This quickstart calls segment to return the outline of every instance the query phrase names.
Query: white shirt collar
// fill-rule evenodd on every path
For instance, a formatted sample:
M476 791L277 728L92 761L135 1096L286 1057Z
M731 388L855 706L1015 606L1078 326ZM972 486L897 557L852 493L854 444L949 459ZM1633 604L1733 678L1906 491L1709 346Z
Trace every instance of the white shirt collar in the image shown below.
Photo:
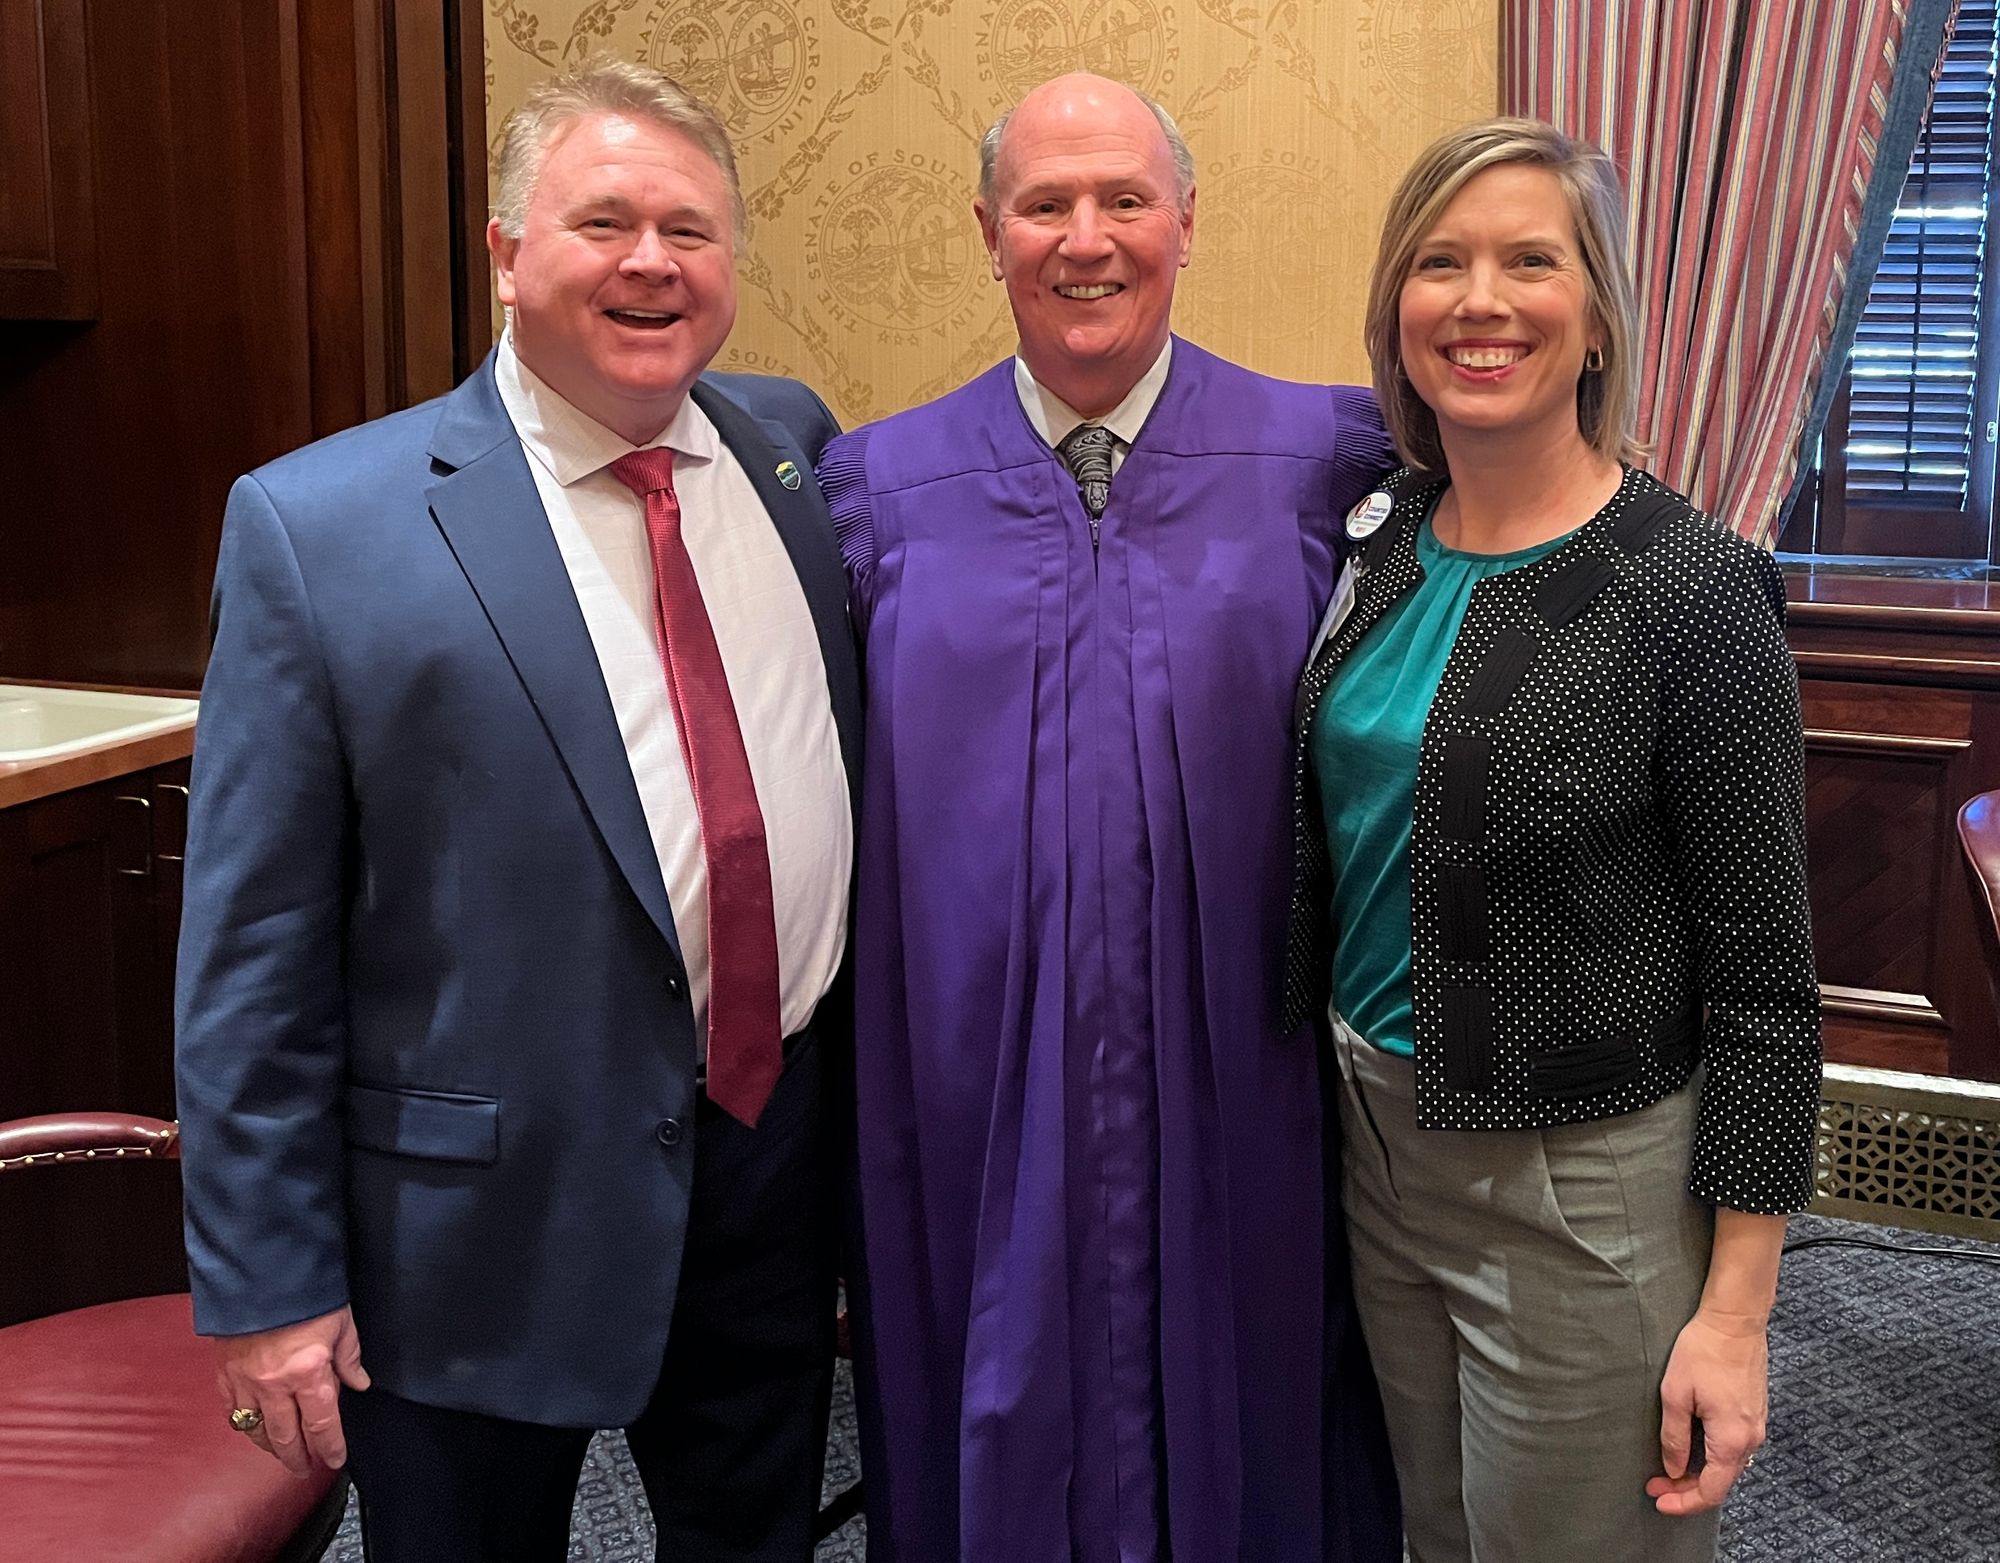
M716 429L691 398L686 396L666 428L645 447L636 447L575 407L518 358L510 329L504 331L496 354L495 377L501 400L527 453L565 487L595 473L634 449L664 447L695 461L713 461L720 455L721 443Z
M1168 373L1173 345L1171 334L1157 357L1116 408L1100 419L1088 420L1037 381L1018 353L1014 361L1016 390L1022 406L1037 433L1053 449L1078 426L1093 420L1109 430L1128 447L1132 446L1159 397Z

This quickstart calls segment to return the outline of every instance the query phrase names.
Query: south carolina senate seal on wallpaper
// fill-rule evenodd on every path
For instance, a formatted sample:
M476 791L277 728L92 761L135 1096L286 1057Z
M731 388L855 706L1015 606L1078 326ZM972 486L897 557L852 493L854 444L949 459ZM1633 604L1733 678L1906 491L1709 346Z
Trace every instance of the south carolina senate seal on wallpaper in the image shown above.
M874 155L848 163L844 176L830 181L816 205L806 239L807 277L819 286L818 299L837 323L853 328L875 327L880 341L915 343L924 331L944 336L971 323L977 313L975 287L984 274L985 256L969 211L972 193L958 167L942 160L899 151L892 160Z
M1088 0L1079 6L1064 0L1006 0L983 19L985 26L976 43L980 77L993 85L996 105L1011 104L1041 82L1068 71L1087 70L1122 81L1152 95L1163 95L1171 85L1179 50L1172 9L1146 0Z
M801 125L817 93L820 58L817 19L791 0L666 0L652 12L642 40L648 61L710 102L738 137L781 136Z

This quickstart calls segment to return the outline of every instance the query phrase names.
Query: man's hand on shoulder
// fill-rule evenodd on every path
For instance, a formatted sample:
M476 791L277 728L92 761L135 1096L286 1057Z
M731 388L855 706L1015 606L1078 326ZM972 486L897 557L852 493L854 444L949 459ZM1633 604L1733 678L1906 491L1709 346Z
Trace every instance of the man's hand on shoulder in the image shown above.
M230 1408L260 1411L263 1422L248 1435L297 1475L305 1476L317 1465L336 1470L346 1462L346 1446L338 1409L339 1385L365 1391L369 1386L350 1309L344 1306L333 1312L264 1332L216 1338L219 1390Z

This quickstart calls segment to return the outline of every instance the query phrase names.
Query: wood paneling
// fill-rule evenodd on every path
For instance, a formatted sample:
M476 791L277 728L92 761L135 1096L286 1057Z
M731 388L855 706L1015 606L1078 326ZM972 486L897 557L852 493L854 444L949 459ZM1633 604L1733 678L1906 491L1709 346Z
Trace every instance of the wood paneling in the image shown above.
M0 673L11 677L192 688L205 666L207 598L226 490L238 474L310 440L446 388L484 343L463 344L454 234L468 197L453 185L452 138L474 107L447 90L463 32L460 0L209 0L196 7L135 0L36 0L49 15L67 8L87 21L89 176L75 182L95 207L99 258L96 321L86 327L0 323L0 490L9 497L5 568L0 568Z
M0 137L71 110L84 138L49 143L90 149L73 173L6 170L0 242L42 232L37 203L96 215L96 304L87 323L0 321L0 678L183 689L198 685L206 660L207 601L227 489L238 475L310 440L444 390L486 350L484 254L457 241L484 221L484 101L477 0L208 0L185 6L142 0L0 0ZM85 785L0 810L0 963L11 983L0 1021L0 1117L82 1107L173 1114L170 1002L186 765L107 780L96 756L77 763ZM0 1177L0 1255L32 1261L0 1264L0 1320L181 1285L178 1173L169 1167L111 1167ZM19 45L28 14L78 63L72 86L29 92ZM477 268L478 318L467 305Z
M1948 765L1934 756L1892 750L1874 754L1808 741L1807 815L1813 873L1811 895L1818 966L1822 982L1863 990L1883 990L1923 1000L1934 1011L1936 943L1934 936L1955 812L1947 797Z
M453 232L449 204L442 198L450 185L448 20L440 7L404 5L395 7L390 37L389 97L394 107L394 159L400 331L404 396L410 403L443 394L456 383L453 361Z
M0 0L0 319L88 320L97 308L96 255L89 90L84 0Z
M1954 1069L1951 1054L1951 1037L1949 1027L1929 1027L1853 1013L1831 999L1823 1004L1823 1029L1827 1059L1831 1062L1943 1076L1963 1072Z
M0 0L0 271L53 268L54 223L49 148L47 65L42 36L42 0Z
M2000 784L2000 601L1989 607L1985 588L1964 583L1798 576L1787 578L1793 600L1789 635L1800 670L1807 734L1807 807L1812 901L1828 1057L1839 1062L2000 1079L2000 1021L1984 974L1990 935L1983 943L1980 906L1954 830L1957 810L1972 794Z
M456 0L452 7L455 35L448 45L447 129L449 144L449 186L456 204L453 221L455 351L461 375L481 360L493 343L494 304L485 237L489 203L486 94L485 11L479 0Z
M285 206L282 137L273 145L270 85L292 68L271 28L258 35L253 22L273 8L240 0L166 9L137 0L95 0L89 9L101 295L98 321L83 330L0 326L0 493L9 501L8 569L0 572L0 672L19 676L191 686L201 673L206 589L223 498L231 477L307 435L303 354L284 307L304 249L303 233Z

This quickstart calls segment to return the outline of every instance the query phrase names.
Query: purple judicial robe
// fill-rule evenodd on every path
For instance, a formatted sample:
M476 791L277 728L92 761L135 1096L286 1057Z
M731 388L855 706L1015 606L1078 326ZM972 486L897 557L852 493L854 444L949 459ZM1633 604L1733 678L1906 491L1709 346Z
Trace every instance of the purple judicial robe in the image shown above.
M1163 394L1113 482L1096 550L1075 483L1021 410L1009 360L947 397L835 440L820 463L865 645L868 715L856 930L858 1147L866 1255L864 1441L871 1559L882 1563L1301 1563L1399 1556L1373 1450L1355 1482L1324 1470L1323 1393L1330 1328L1347 1332L1343 1282L1324 1287L1321 1100L1313 1028L1283 1034L1276 1014L1290 879L1290 732L1296 680L1331 587L1341 518L1394 457L1366 392L1261 378L1177 339Z

